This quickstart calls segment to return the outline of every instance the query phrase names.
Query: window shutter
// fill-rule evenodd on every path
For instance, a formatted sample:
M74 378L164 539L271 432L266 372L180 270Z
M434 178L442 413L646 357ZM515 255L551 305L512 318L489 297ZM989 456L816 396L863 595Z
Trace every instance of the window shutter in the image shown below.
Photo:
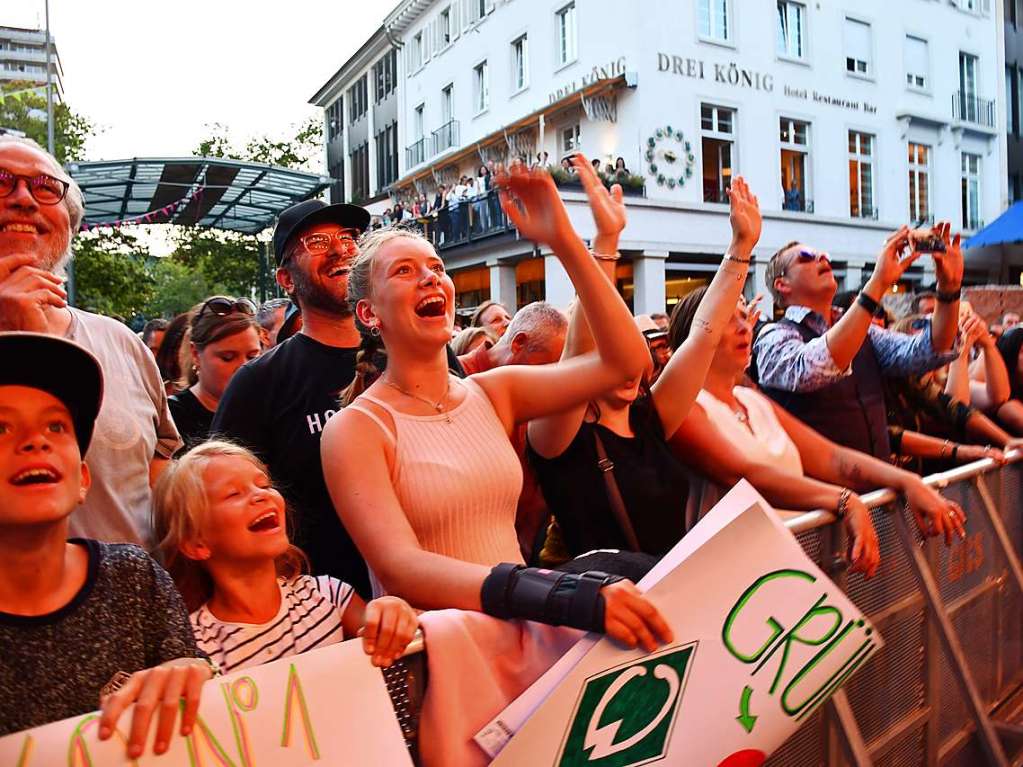
M456 1L457 2L453 2L449 8L449 24L451 39L453 41L459 38L461 32L460 3Z
M423 63L429 61L432 55L434 45L433 24L431 23L423 27L422 32L422 52L422 59Z
M845 51L846 57L854 58L866 62L871 62L871 29L869 24L848 18L845 21Z
M918 75L926 78L929 67L928 44L926 40L912 36L907 35L905 39L905 69L908 74Z

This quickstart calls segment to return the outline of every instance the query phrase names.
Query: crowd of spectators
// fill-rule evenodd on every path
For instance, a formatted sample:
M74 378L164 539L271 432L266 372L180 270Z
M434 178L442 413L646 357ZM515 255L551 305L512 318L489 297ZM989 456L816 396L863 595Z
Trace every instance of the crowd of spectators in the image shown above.
M612 280L627 207L605 181L627 171L623 159L603 171L578 154L565 161L588 195L597 233L589 250L574 232L543 155L505 170L483 165L476 176L389 210L377 230L363 207L307 200L283 212L272 237L278 285L289 296L256 306L246 297L212 296L177 318L147 323L140 338L115 321L68 306L61 279L84 208L79 189L50 155L29 140L0 137L0 357L18 362L0 367L0 596L0 735L101 707L100 737L110 738L119 716L135 703L128 756L141 755L152 723L157 753L166 750L182 697L179 732L190 732L203 683L220 669L243 668L359 635L373 663L385 667L400 657L420 621L416 611L448 608L595 631L650 651L673 638L670 625L633 585L743 476L779 508L831 510L849 534L851 568L869 578L878 568L882 550L861 493L887 485L903 494L921 533L954 544L968 524L963 510L922 482L919 474L980 458L1002 462L1023 436L1023 328L1010 312L991 329L961 298L963 261L959 238L943 223L926 232L903 227L887 238L864 288L840 300L828 253L804 242L790 242L769 259L766 282L782 315L771 321L741 295L763 224L756 195L738 176L729 190L731 241L712 280L664 313L633 317ZM567 310L539 301L517 309L488 300L477 307L467 328L454 335L455 291L433 244L413 229L392 225L446 211L445 238L501 218L559 257L579 296ZM933 258L937 285L913 300L912 314L895 322L881 301L918 258ZM71 667L89 648L89 669Z

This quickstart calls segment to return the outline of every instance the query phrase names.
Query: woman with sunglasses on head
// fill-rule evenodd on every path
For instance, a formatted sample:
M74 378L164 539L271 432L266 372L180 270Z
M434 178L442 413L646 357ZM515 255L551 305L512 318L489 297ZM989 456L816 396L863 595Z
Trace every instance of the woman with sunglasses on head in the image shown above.
M255 305L247 299L234 299L216 295L194 308L190 314L187 332L180 349L181 391L169 397L170 410L183 441L186 452L209 437L212 421L222 395L235 372L245 363L259 356L261 349Z
M439 256L422 236L402 229L370 233L360 241L360 254L349 275L348 296L367 345L379 338L387 352L387 369L364 393L325 424L321 445L324 474L337 512L371 568L377 593L400 595L416 608L454 608L608 633L626 644L652 650L672 636L659 611L630 583L601 573L574 574L524 567L515 530L516 507L522 484L521 464L509 437L519 424L584 404L599 393L638 376L650 357L622 300L574 232L551 175L516 164L496 178L505 212L523 237L551 247L573 281L598 340L595 353L549 366L503 366L462 380L450 375L446 351L454 320L454 287Z

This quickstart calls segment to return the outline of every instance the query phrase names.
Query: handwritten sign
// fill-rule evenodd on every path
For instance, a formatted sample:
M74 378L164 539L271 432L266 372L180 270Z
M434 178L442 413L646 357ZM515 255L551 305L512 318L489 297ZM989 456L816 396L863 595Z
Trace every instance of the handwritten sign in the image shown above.
M640 585L665 616L675 632L675 642L653 654L626 650L603 638L580 658L558 664L476 738L495 758L494 766L530 764L563 767L631 767L666 758L665 763L725 767L758 767L880 647L883 641L862 614L806 555L766 502L744 481L729 493ZM492 734L499 729L516 734L505 744L496 742Z
M21 767L49 767L60 764L70 767L101 767L119 765L170 767L302 767L315 764L349 764L412 765L379 668L372 667L359 642L346 642L211 680L204 687L197 725L188 737L174 736L169 752L157 758L150 750L138 760L128 760L124 749L130 725L130 709L122 716L117 733L108 741L98 741L98 713L83 715L0 738L0 764Z

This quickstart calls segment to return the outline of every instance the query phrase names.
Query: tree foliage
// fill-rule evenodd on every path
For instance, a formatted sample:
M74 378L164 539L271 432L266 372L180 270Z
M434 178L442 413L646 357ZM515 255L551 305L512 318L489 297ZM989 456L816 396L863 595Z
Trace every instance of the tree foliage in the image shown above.
M45 88L40 88L29 82L9 81L0 84L0 127L18 130L44 147L47 146L46 102ZM95 126L88 120L72 111L66 103L54 101L54 132L55 154L60 163L83 159L86 141L97 132Z
M74 241L75 265L75 276L78 304L85 309L107 315L114 315L126 320L147 312L154 295L155 281L150 268L151 256L147 247L134 235L122 230L105 230L101 232L80 234Z

